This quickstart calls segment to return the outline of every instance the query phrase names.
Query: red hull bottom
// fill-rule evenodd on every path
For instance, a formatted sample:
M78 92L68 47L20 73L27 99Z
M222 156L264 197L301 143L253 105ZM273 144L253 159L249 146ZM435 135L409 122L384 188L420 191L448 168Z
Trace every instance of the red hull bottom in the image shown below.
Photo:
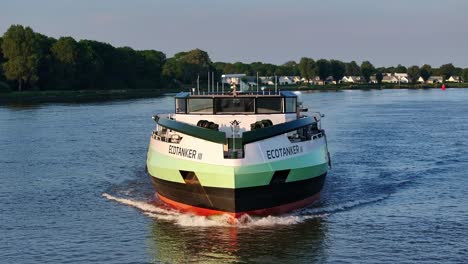
M229 215L234 218L239 218L242 216L247 214L250 215L262 216L283 214L309 205L319 199L321 193L316 193L316 194L305 199L291 203L286 204L269 208L255 210L242 212L226 212L222 211L203 208L189 205L177 202L173 200L167 198L157 193L158 198L171 207L182 212L187 213L191 213L202 216L220 215L225 214Z

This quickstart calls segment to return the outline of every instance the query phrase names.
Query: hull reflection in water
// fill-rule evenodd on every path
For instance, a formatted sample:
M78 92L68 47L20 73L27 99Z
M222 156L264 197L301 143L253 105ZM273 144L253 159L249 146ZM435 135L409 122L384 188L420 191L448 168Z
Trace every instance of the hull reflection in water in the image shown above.
M266 223L276 221L266 216L263 221L266 225L254 225L246 228L228 227L201 227L197 228L176 226L171 223L160 221L154 221L152 225L151 251L155 262L168 263L186 263L190 262L217 263L250 262L273 263L296 263L308 259L311 263L320 262L326 259L325 249L326 233L326 224L324 220L317 218L298 225L289 226L285 225L279 228ZM251 232L254 227L256 232Z

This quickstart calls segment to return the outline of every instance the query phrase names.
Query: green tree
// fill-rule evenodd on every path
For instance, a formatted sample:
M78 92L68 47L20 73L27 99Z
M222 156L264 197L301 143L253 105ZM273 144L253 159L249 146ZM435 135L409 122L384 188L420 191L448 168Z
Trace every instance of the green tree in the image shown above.
M270 76L275 75L276 71L277 73L278 67L276 65L270 64L264 64L265 66L265 70L263 75ZM254 74L253 72L252 74Z
M79 61L80 51L80 47L78 43L73 38L69 37L62 37L52 45L50 49L52 54L53 65L55 78L54 85L54 89L72 89L77 88L76 80Z
M404 66L400 64L399 63L395 69L395 72L398 73L407 73L407 68Z
M295 61L292 60L287 62L282 65L281 66L281 67L285 73L285 75L294 76L299 76L301 75L300 71L299 66Z
M344 63L338 60L330 60L330 70L331 74L336 82L338 83L344 76L346 71L346 67Z
M73 38L69 37L61 37L58 41L53 44L51 48L52 54L54 55L54 59L62 63L69 65L76 65L77 63L78 58L79 54L79 46L78 44Z
M301 77L305 78L307 80L312 79L315 75L316 74L315 69L315 61L311 58L304 57L300 59L298 66L298 67Z
M82 40L79 42L82 47L83 51L79 73L82 84L81 86L90 89L124 89L128 88L125 84L123 79L125 74L126 74L122 68L122 58L118 55L120 55L116 48L109 44L90 40Z
M420 68L418 66L414 65L410 67L407 70L408 75L412 82L412 83L416 83L418 78L420 77Z
M455 74L456 69L452 63L448 63L448 64L441 65L439 69L441 75L442 75L445 81L447 79L451 76Z
M383 75L381 71L379 70L377 70L376 75L376 79L378 84L381 84L383 79Z
M276 73L282 75L289 75L288 71L289 70L284 67L277 66L272 64L259 62L254 62L250 64L238 63L236 65L242 73L244 73L248 75L253 75L255 76L258 72L259 76L272 75Z
M183 75L183 72L184 62L178 58L174 56L174 57L168 59L164 65L163 66L162 73L163 77L169 80L171 80L182 79Z
M397 72L397 68L393 66L392 66L385 68L386 69L382 72L389 73L393 74Z
M360 76L361 71L359 65L354 61L350 61L352 62L346 63L346 76Z
M320 79L324 81L328 76L330 76L331 71L330 68L330 63L329 61L324 59L321 59L317 61L315 65L316 65L316 73L319 77Z
M2 66L5 61L4 55L3 54L2 50L1 46L2 48L3 39L4 38L0 37L0 82L2 82L6 81L6 79L4 73L3 68Z
M430 77L432 74L432 67L430 65L426 64L424 64L420 69L420 76L423 78L424 82L428 82L427 81Z
M28 27L24 27L20 25L12 25L3 36L2 50L7 61L3 63L3 68L7 79L17 81L18 83L18 90L22 91L24 87L28 87L38 80L38 76L37 74L40 56L40 47L36 36L32 29Z
M191 83L193 84L196 80L198 75L200 75L200 80L203 80L207 73L213 71L215 68L208 55L206 52L199 49L195 49L187 52L180 52L176 54L171 58L167 60L163 67L163 74L166 78L170 79L177 80L183 83ZM245 67L247 72L250 72L250 68L249 65L241 63L236 63L235 66L239 66Z
M120 47L115 50L116 54L114 55L119 59L117 64L115 64L114 74L116 77L119 76L121 77L117 78L117 84L121 85L124 89L131 89L137 87L141 87L142 79L141 73L144 69L144 58L138 53L130 47Z
M465 82L467 82L468 80L468 68L464 68L466 69L463 69L462 74L461 74Z
M246 74L247 75L252 75L252 71L249 64L244 63L240 62L236 62L233 64L235 71L234 73Z
M370 80L370 76L374 73L375 69L373 65L368 61L363 61L361 65L361 75L365 78L366 82L369 82Z
M10 91L10 88L6 82L6 80L5 76L3 72L3 68L1 66L5 61L5 58L4 58L1 46L2 46L3 39L1 36L0 39L0 92Z
M250 68L252 72L256 74L258 71L259 75L264 75L265 69L265 65L261 62L254 62L250 64Z
M161 74L163 66L166 61L166 56L163 52L154 50L145 50L136 52L144 59L143 68L139 71L139 75L141 79L142 84L142 88L146 88L159 87L163 84L162 74Z
M278 66L276 66L275 69L276 69L275 72L278 76L287 76L291 75L288 70L284 67L280 65ZM253 69L251 70L255 73L256 71ZM260 75L262 75L261 73Z
M58 78L55 74L53 70L53 62L51 50L52 45L58 40L38 33L35 33L39 43L40 51L41 56L40 57L37 74L39 78L36 84L39 89L51 89L53 86L53 81Z

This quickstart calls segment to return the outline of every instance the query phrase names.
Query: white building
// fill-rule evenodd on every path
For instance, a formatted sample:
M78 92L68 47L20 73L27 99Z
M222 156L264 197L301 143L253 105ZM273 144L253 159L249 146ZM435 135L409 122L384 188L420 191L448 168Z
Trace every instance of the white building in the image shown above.
M296 83L294 81L294 77L284 76L280 76L278 79L279 84L282 85L288 85Z
M241 79L247 75L245 74L224 74L220 77L222 77L222 82L227 84L234 85L239 85Z
M459 76L450 76L451 77L446 80L448 82L463 82L463 78Z
M403 76L399 77L399 82L402 83L410 83L410 78L406 75L407 76Z
M263 76L259 77L261 83L264 84L270 85L274 85L274 77L270 76L266 77L268 76Z
M382 82L383 83L398 83L399 81L399 79L397 77L393 76L385 75L384 77L383 75Z
M443 76L431 76L427 81L427 83L443 83L444 79L443 80Z
M348 83L360 83L364 81L362 77L360 76L344 76L341 80L341 82Z
M392 75L400 79L405 78L406 78L408 81L409 77L407 73L395 73Z

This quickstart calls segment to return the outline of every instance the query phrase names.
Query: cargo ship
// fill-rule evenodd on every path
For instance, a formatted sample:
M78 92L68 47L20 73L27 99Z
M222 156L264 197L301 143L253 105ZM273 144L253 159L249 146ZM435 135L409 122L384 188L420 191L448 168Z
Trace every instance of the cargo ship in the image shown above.
M158 114L152 117L157 124L151 136L147 158L147 169L158 198L171 207L180 211L205 216L225 214L238 218L245 214L254 215L278 215L310 205L319 198L330 164L330 159L325 131L321 127L321 119L325 116L318 112L311 112L302 105L300 94L288 91L234 92L227 93L207 92L202 94L194 90L178 93L175 97L175 108L173 113Z

